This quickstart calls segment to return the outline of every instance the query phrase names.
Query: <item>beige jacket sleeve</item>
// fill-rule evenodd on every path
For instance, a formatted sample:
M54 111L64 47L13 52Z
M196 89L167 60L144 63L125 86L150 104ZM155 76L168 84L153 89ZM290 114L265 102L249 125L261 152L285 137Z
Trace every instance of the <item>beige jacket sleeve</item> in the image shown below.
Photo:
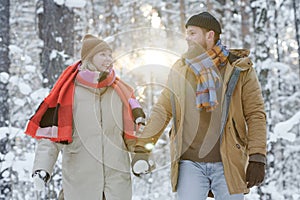
M256 75L255 70L251 67L245 75L244 77L244 81L242 93L242 100L243 110L247 125L248 131L247 140L248 138L248 145L249 155L255 154L259 153L260 154L266 155L266 116L264 106L264 102L259 82Z
M44 139L39 139L37 143L37 147L36 149L34 163L33 168L33 172L35 172L37 170L44 170L49 173L50 177L51 175L58 156L60 152L64 145L62 144L57 143L50 141L52 140Z

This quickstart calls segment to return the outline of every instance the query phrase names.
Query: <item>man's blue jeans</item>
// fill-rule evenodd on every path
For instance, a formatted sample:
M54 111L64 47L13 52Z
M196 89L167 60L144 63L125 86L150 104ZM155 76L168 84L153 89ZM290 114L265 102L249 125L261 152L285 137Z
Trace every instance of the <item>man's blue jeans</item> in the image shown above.
M244 200L244 194L238 194L230 195L228 189L225 178L224 173L223 165L221 162L211 163L194 162L189 160L181 160L179 168L179 175L177 189L178 200L206 200L209 190L213 192L215 200Z

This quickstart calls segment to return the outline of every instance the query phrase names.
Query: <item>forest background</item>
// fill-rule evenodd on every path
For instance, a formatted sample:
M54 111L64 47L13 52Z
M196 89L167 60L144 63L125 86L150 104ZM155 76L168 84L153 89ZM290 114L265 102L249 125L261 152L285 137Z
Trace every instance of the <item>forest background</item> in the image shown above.
M87 33L92 33L106 40L114 49L114 65L118 75L132 84L136 89L136 94L148 115L161 90L171 66L186 49L184 24L190 15L203 11L209 11L221 22L223 30L222 41L229 48L248 48L261 83L268 120L268 149L266 178L262 186L252 188L250 194L246 195L246 200L300 200L300 55L300 2L295 0L138 0L28 0L0 0L0 172L0 200L12 199L16 200L33 199L56 199L61 186L61 177L60 173L61 157L57 163L52 179L44 192L33 192L31 173L36 141L23 134L26 122L52 87L61 71L67 66L80 58L81 38ZM133 200L177 199L171 191L169 176L169 166L170 162L167 130L154 148L154 157L158 165L154 172L141 178L133 177Z

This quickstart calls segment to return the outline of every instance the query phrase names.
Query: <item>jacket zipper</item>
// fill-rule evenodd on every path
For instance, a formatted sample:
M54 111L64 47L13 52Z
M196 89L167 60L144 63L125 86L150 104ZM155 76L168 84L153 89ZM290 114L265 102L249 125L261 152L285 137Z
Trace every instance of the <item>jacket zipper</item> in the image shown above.
M100 161L102 165L102 179L105 180L105 172L104 155L104 147L103 138L104 138L103 136L104 132L103 127L103 115L101 101L102 103L102 96L100 91L99 100L99 104L100 120L100 126L101 126L100 128L101 132L100 132L101 148L101 158L99 158L103 160L100 160ZM103 182L102 194L104 197L104 188L105 182Z

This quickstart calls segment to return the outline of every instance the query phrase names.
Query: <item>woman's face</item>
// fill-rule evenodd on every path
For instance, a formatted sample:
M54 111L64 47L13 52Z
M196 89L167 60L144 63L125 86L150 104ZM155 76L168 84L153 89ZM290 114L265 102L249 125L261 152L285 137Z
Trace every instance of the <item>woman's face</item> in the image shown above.
M108 71L112 63L112 52L109 50L103 50L105 51L101 51L94 55L93 59L92 57L92 62L96 68L96 70L101 72L106 71Z

